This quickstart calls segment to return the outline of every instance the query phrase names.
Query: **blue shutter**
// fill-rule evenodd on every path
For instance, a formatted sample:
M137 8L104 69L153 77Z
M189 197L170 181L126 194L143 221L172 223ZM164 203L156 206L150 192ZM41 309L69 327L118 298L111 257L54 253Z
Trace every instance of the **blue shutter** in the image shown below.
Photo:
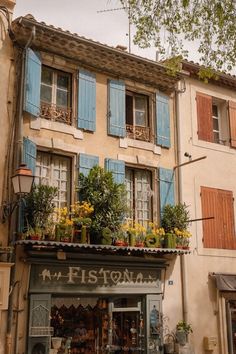
M99 164L99 157L97 156L90 155L82 153L79 156L79 173L83 173L85 175L83 176L88 176L90 169L95 166Z
M169 101L169 97L159 93L157 93L156 96L156 144L165 147L169 148L170 146L170 122Z
M33 175L35 174L36 162L36 154L37 150L36 148L36 144L27 138L24 137L23 140L23 161L27 166L29 168L32 170Z
M123 137L125 136L125 85L123 81L119 81L111 80L109 82L109 96L108 119L108 134L116 136Z
M96 78L95 74L84 70L79 70L78 97L78 128L80 128L91 131L96 131Z
M159 168L159 173L160 193L160 210L162 214L163 207L168 204L173 205L175 204L175 195L174 176L174 171L170 169Z
M25 85L24 110L34 116L38 117L40 113L40 96L41 74L41 59L39 53L34 52L30 49L27 49L26 57L25 76Z
M106 158L105 161L105 169L108 171L112 172L114 181L119 184L121 184L125 182L125 163L126 162L122 161L111 159Z

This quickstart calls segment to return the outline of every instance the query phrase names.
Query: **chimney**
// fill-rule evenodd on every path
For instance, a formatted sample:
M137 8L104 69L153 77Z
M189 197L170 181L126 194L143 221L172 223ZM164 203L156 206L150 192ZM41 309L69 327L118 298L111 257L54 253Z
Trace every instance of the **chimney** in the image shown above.
M127 51L127 47L122 45L118 45L117 44L116 49L123 51Z

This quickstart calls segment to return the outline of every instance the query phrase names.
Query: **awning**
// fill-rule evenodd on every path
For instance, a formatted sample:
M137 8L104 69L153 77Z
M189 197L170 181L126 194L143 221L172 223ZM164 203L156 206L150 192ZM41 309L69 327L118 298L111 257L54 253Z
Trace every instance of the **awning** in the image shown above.
M236 274L232 274L216 273L210 273L209 275L215 279L216 281L216 286L218 290L223 291L231 291L236 292Z

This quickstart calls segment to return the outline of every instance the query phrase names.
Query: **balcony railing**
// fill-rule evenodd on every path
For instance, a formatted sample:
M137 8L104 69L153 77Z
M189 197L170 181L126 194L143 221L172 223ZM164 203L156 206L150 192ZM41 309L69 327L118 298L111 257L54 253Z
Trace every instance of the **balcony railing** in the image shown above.
M128 138L145 141L150 141L150 128L148 127L135 126L126 124L126 134Z
M53 121L64 123L70 125L72 124L72 112L71 108L67 108L54 105L56 104L51 104L44 102L41 101L41 107L40 116L43 118Z

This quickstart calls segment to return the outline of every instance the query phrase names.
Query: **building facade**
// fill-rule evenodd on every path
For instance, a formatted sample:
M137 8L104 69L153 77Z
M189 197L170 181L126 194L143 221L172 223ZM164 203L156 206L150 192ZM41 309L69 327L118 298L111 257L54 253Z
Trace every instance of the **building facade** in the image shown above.
M183 62L183 68L186 72L184 92L178 94L178 119L179 165L184 164L179 170L181 200L185 202L190 208L192 222L191 231L193 235L192 242L192 255L186 257L187 309L188 320L193 326L195 334L195 349L196 353L205 353L208 349L215 353L235 353L235 265L235 173L235 99L235 78L221 73L218 78L205 84L196 77L200 67L192 63Z
M15 20L12 25L16 54L21 54L21 59L15 68L19 72L18 83L17 106L22 115L21 123L15 128L19 143L14 154L34 172L36 184L54 185L59 189L55 201L58 208L68 206L77 201L78 173L88 174L92 167L98 165L111 172L116 182L126 184L129 205L132 211L130 219L145 226L149 221L160 223L160 216L163 205L178 202L178 191L174 169L177 163L175 112L175 89L179 77L174 78L168 75L165 68L159 64L127 53L117 48L111 48L37 21L30 15ZM180 259L187 251L174 248L146 247L120 247L112 245L67 242L46 239L34 240L21 235L21 239L15 239L16 255L14 270L14 284L20 285L12 292L13 306L8 312L15 313L11 328L12 343L8 353L57 353L78 353L121 353L125 352L162 353L164 336L162 321L171 328L182 318L182 267ZM18 221L18 232L21 227Z

